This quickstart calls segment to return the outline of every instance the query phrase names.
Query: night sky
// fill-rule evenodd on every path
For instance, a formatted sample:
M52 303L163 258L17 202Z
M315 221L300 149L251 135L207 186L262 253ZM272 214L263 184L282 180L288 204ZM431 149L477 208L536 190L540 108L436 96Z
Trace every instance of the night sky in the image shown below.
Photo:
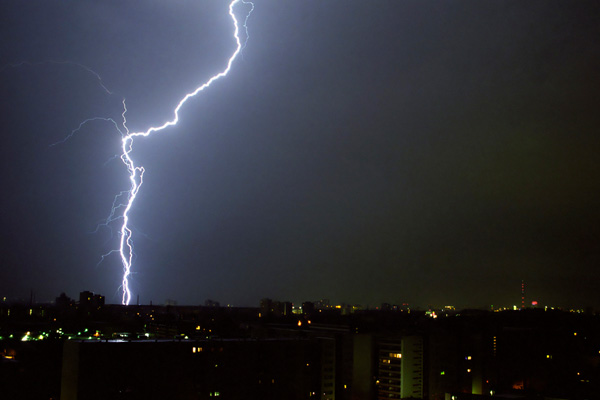
M136 253L131 289L142 303L177 300L179 304L203 304L209 298L225 304L256 306L262 297L298 302L322 298L373 307L383 302L428 306L482 307L519 305L521 279L527 283L527 302L566 307L600 306L600 3L596 1L454 1L258 0L249 22L249 41L229 74L182 108L179 126L135 142L132 158L147 171L131 216ZM88 117L120 118L123 97L127 100L127 126L134 132L168 121L178 100L225 67L235 45L225 0L88 1L5 0L0 3L1 188L0 297L28 299L32 289L39 301L50 301L63 291L73 298L85 289L106 295L108 303L120 303L121 262L115 254L101 261L101 256L118 246L118 231L95 227L108 216L114 195L128 188L127 171L118 158L121 137L110 122L92 121L66 142L54 146ZM74 63L84 65L101 75L102 83L90 72Z

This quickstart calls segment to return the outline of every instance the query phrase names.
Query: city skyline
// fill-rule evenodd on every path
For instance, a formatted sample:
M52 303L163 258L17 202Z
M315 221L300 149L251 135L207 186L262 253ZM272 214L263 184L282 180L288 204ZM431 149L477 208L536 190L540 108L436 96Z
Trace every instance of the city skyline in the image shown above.
M259 0L248 22L248 40L229 75L181 109L180 124L158 136L137 141L131 156L147 169L131 220L136 255L131 278L133 298L144 304L174 299L181 304L202 304L206 298L241 306L255 306L262 297L303 302L327 297L336 303L363 304L395 303L453 305L462 308L521 304L520 283L526 281L528 300L553 307L599 307L600 205L599 125L600 7L596 2L541 2L412 1L369 3L337 0L284 3ZM121 137L110 122L99 119L88 123L66 142L60 142L88 118L111 118L121 123L124 97L127 102L127 126L137 132L168 120L181 96L222 69L235 46L226 2L150 2L138 5L71 2L21 2L10 0L1 5L7 22L0 28L4 45L0 60L2 188L0 223L4 230L0 259L0 297L53 299L61 292L75 294L85 289L105 294L107 303L120 303L121 263L117 256L101 257L114 249L120 235L98 225L108 217L114 196L128 189L127 174L117 159Z
M158 299L151 299L145 303L140 302L139 295L132 299L130 305L143 306L153 305L158 306L208 307L243 308L265 308L265 302L277 308L283 308L290 307L289 312L302 313L305 305L318 310L325 310L338 311L344 313L352 313L359 310L416 311L434 311L453 312L471 309L475 310L494 311L520 310L527 309L560 310L581 313L596 313L598 309L590 305L577 304L569 305L548 304L526 294L524 281L521 281L519 296L512 303L500 304L487 303L478 305L469 305L460 303L452 304L448 302L416 304L403 301L395 301L385 300L380 303L366 303L339 301L325 297L314 299L300 299L260 297L255 304L235 304L216 298L207 298L192 304L180 303L176 298ZM80 304L86 296L88 302L93 299L105 305L106 299L104 294L91 292L87 290L79 292L79 302L76 297L63 291L58 296L51 299L38 299L35 291L31 290L28 298L24 296L11 298L0 297L0 303L17 305L40 306L56 305L67 302ZM106 302L114 305L121 304L118 302Z

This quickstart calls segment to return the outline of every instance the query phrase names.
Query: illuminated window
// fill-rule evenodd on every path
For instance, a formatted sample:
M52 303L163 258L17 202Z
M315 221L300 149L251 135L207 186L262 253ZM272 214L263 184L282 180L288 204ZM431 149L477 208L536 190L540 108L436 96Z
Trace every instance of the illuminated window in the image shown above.
M196 353L197 349L196 347L193 347L192 350L193 353Z
M389 357L392 358L400 359L402 357L401 353L389 353Z

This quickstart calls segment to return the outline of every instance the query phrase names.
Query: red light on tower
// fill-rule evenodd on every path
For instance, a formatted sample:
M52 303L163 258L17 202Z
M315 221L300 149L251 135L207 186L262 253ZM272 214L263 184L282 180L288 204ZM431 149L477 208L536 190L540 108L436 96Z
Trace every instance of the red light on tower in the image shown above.
M532 306L537 306L538 304L538 302L536 301L532 301L531 305L532 303Z

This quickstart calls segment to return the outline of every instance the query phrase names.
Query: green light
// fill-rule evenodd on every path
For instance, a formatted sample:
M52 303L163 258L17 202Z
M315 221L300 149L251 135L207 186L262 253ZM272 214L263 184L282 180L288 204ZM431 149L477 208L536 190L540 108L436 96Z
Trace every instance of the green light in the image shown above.
M441 371L440 374L441 375L445 375L445 371Z

